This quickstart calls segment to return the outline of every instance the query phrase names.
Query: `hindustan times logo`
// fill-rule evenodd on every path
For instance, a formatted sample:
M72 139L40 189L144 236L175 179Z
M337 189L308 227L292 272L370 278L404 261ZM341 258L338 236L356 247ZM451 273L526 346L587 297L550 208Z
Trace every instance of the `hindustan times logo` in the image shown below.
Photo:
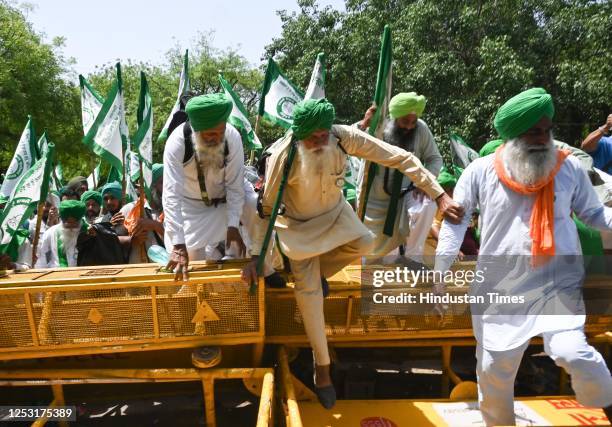
M406 267L396 267L393 269L383 269L373 270L372 279L372 285L378 289L386 284L408 284L412 287L416 287L417 283L432 284L452 284L457 287L461 287L472 284L480 284L484 282L484 271L478 270L465 270L449 271L443 272L430 270L423 268L419 270L413 270Z

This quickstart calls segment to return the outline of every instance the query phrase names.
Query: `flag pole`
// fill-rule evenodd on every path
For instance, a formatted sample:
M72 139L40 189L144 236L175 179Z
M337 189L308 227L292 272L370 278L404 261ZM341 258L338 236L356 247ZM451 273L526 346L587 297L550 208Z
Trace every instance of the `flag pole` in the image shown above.
M141 219L145 217L144 204L144 181L143 174L142 161L139 161L139 190L140 188L139 197L139 216ZM140 245L140 253L141 261L145 262L149 262L149 260L146 251L145 242L143 241Z
M37 208L37 218L34 238L32 246L32 269L37 261L37 246L38 246L40 230L41 226L42 216L45 204L45 201L39 201Z

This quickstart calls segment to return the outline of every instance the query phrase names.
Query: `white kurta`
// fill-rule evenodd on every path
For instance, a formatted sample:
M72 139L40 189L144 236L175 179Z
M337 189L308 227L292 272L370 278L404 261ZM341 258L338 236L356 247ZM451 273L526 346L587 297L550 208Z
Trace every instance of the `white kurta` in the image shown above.
M376 236L373 255L383 256L403 244L411 231L410 224L415 222L410 218L410 210L413 204L409 193L400 199L398 203L393 235L390 237L384 234L383 230L390 202L390 196L385 190L384 185L385 167L379 165L368 196L367 205L364 219L364 223ZM414 138L414 149L413 153L422 163L436 178L443 165L443 161L433 136L426 123L419 119L417 123ZM435 212L435 208L427 214L428 221L421 225L422 230L418 230L417 234L424 234L425 238L431 226ZM387 190L391 190L393 182L393 170L389 171ZM402 188L407 188L412 181L409 177L403 176ZM422 247L425 239L421 238L418 243ZM363 184L359 182L356 188L361 188ZM363 172L359 178L363 181Z
M35 267L38 268L55 268L60 267L58 249L57 232L62 230L63 225L60 221L60 223L48 228L42 236L42 239L40 245L37 250L37 261ZM66 252L66 256L69 268L77 265L77 258L78 252L76 249L76 240L74 245L66 245L64 248Z
M164 158L163 202L165 218L166 248L171 249L172 245L185 244L189 250L199 249L211 244L224 240L229 226L238 227L244 203L245 195L243 186L244 168L244 156L241 137L237 130L228 123L226 128L225 137L227 141L229 154L227 155L225 167L219 170L208 169L205 174L206 189L210 199L226 197L228 203L219 203L217 207L205 205L201 197L195 156L183 165L185 146L182 124L173 131L165 145Z
M477 269L484 272L485 282L478 286L487 286L493 293L499 284L499 277L483 268L496 262L508 261L507 255L530 256L532 241L529 235L529 223L535 196L525 196L514 192L503 185L498 178L494 168L495 153L476 160L465 169L454 190L454 199L465 208L465 216L460 224L454 225L444 220L440 233L435 266L436 271L447 271L457 254L475 208L480 208L481 244ZM573 264L567 267L568 257L558 256L542 267L523 269L514 273L510 287L507 280L503 290L508 294L523 296L532 304L529 314L492 314L472 315L474 333L478 341L486 350L501 351L516 348L532 337L542 333L579 328L584 325L585 318L584 314L568 315L551 314L551 303L559 303L555 299L559 291L581 292L584 270L581 257L576 257ZM573 211L584 222L594 228L604 230L612 228L612 209L604 207L599 201L586 174L575 157L569 156L564 162L555 178L554 225L555 255L581 255L581 249L576 227L570 215Z

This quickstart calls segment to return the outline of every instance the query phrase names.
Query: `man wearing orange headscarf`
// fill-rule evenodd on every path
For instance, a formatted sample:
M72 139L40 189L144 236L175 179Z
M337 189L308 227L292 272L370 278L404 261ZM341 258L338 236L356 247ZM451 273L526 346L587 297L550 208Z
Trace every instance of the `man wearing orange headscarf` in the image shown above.
M612 230L612 209L602 205L578 160L553 146L552 129L554 107L551 96L540 88L532 88L513 97L500 107L494 119L494 125L504 143L493 153L476 160L467 167L455 187L453 198L466 209L462 224L456 225L445 222L440 231L435 270L447 272L457 254L473 211L480 208L481 242L477 270L483 273L483 282L471 284L471 295L483 296L484 302L470 305L476 345L479 406L486 425L514 425L514 382L519 365L531 338L539 335L543 336L544 350L556 363L571 375L572 386L580 403L586 406L603 408L608 417L612 416L612 378L603 358L587 341L584 333L585 311L582 293L584 270L577 230L571 216L572 211L586 224L600 230ZM499 295L514 298L514 302L500 301ZM443 295L444 284L437 284L435 291Z

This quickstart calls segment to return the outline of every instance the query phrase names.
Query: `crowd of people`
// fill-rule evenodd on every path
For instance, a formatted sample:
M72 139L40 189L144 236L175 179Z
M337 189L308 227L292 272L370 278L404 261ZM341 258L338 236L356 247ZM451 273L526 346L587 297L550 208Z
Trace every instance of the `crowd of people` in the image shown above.
M49 194L39 222L35 216L21 232L21 241L10 261L18 268L147 262L147 249L154 244L165 248L170 256L166 267L174 272L176 280L188 280L190 261L251 258L241 274L248 284L263 276L268 287L286 286L282 268L292 271L296 299L314 355L315 391L323 407L332 408L337 397L331 379L323 309L329 277L358 259L375 264L392 252L417 269L423 266L424 255L435 255L434 270L447 271L458 256L520 255L532 260L512 292L536 292L542 300L551 300L561 281L566 288L580 289L584 266L576 263L573 274L560 278L552 274L559 256L603 253L601 234L612 230L612 209L603 204L593 186L593 166L605 172L612 172L612 139L606 136L612 127L612 115L583 141L582 150L553 139L554 104L551 96L539 87L515 95L499 108L493 124L500 137L484 146L479 157L465 168L445 164L430 129L422 117L427 99L413 92L396 94L390 101L380 140L366 132L377 107L369 108L360 122L351 126L334 124L336 110L327 99L308 99L294 106L292 127L282 138L265 148L257 168L246 164L241 134L228 122L233 103L224 93L195 96L186 102L183 122L174 124L165 145L163 163L154 165L151 195L145 206L135 201L125 204L121 183L111 182L98 189L89 189L85 177L75 177L57 194ZM495 315L474 315L480 407L487 425L514 424L513 384L521 357L532 336L543 335L545 351L572 376L572 385L581 404L604 409L609 418L612 414L612 377L601 355L587 343L584 332L585 315L546 316L543 310L506 318ZM349 163L362 165L352 201L347 199L345 176ZM363 220L357 215L355 200L365 201ZM444 284L436 284L435 292L443 292ZM33 256L32 243L39 242Z

